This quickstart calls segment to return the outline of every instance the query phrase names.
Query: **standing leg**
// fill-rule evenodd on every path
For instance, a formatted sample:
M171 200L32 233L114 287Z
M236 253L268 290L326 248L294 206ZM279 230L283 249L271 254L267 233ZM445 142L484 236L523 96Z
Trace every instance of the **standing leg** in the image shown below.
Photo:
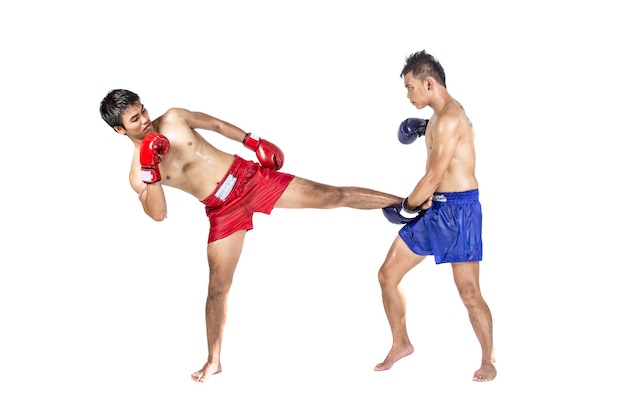
M475 373L473 379L480 382L493 380L497 374L495 366L495 361L493 343L492 316L489 308L482 296L479 284L479 262L467 262L465 263L453 263L452 265L454 280L462 300L468 311L471 324L480 344L482 353L481 367Z
M208 359L202 369L192 374L192 379L199 382L203 382L209 377L214 374L220 373L222 369L220 357L224 326L226 321L228 306L228 297L237 263L240 257L246 232L242 230L222 239L209 243L207 249L208 262L210 271L208 293L205 310L206 318L206 329L208 349Z
M400 285L402 279L406 273L422 261L425 257L417 255L411 251L400 237L396 237L378 274L379 282L381 288L384 308L392 332L392 346L384 361L376 365L374 371L380 371L390 369L396 361L413 353L414 349L409 339L406 324L406 300Z

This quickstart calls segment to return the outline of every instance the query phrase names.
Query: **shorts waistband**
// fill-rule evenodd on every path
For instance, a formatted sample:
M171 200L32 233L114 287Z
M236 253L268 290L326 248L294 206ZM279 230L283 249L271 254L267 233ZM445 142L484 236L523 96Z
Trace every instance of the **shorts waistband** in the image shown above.
M451 202L467 202L478 201L479 197L479 189L474 189L460 192L447 192L441 193L437 192L433 194L432 201L440 203Z
M247 161L237 155L234 155L234 160L229 169L212 194L207 197L207 198L201 202L206 205L216 198L224 203L238 181L247 171Z

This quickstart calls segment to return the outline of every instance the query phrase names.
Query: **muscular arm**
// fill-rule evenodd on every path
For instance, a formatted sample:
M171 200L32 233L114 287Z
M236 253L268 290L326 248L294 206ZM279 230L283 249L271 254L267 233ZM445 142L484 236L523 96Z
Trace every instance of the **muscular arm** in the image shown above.
M146 184L142 181L138 180L139 172L133 169L130 174L130 180L132 188L137 192L140 201L146 214L156 221L161 221L165 219L167 214L167 206L164 191L160 182L150 184Z
M188 125L192 129L201 129L213 131L238 142L243 142L246 132L236 126L202 112L196 112L178 108L175 109L175 113L183 117Z
M458 118L447 113L439 115L434 123L431 122L430 138L428 136L426 142L428 149L428 156L425 175L420 180L414 189L408 197L407 203L407 209L413 209L417 207L428 208L430 204L429 200L440 185L453 158L460 138L460 128Z
M198 112L192 112L182 109L175 109L174 114L178 113L184 116L190 129L202 129L214 131L226 137L241 143L248 149L254 151L260 164L264 167L275 170L279 170L283 166L284 160L284 155L278 147L269 141L249 132L245 132L240 128L229 123L204 113Z

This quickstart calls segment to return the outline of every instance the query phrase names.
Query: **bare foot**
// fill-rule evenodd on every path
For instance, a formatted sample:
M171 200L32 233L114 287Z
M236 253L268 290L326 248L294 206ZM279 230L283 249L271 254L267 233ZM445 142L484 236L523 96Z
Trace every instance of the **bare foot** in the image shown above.
M474 373L473 381L481 382L485 382L493 380L496 377L497 373L495 366L492 361L485 361L481 366L479 370Z
M384 361L384 362L377 364L374 369L376 371L381 371L390 369L393 365L396 362L400 359L413 353L415 348L410 344L397 347L392 346L390 351Z
M220 373L222 370L220 363L211 363L207 362L202 369L192 374L191 377L194 381L199 382L205 382L206 379L212 375Z

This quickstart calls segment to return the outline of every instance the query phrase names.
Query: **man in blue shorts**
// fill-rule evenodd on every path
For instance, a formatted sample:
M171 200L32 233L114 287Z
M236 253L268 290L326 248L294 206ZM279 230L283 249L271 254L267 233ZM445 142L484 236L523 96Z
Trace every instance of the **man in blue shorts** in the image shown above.
M482 215L475 169L474 129L461 104L452 97L447 90L444 70L438 60L423 50L408 56L401 74L410 102L418 109L429 107L434 111L431 119L407 119L399 126L398 139L405 144L411 143L418 137L424 134L427 152L426 171L410 194L398 205L383 209L385 216L393 223L404 224L391 246L378 274L385 311L391 328L392 346L384 361L376 365L375 371L389 370L396 361L415 352L406 328L406 303L400 284L403 277L428 256L434 256L436 264L449 263L452 267L453 277L462 300L468 311L471 324L480 344L482 352L481 366L474 374L473 381L491 381L497 376L493 347L492 315L489 308L482 296L479 284L479 263L482 259Z

